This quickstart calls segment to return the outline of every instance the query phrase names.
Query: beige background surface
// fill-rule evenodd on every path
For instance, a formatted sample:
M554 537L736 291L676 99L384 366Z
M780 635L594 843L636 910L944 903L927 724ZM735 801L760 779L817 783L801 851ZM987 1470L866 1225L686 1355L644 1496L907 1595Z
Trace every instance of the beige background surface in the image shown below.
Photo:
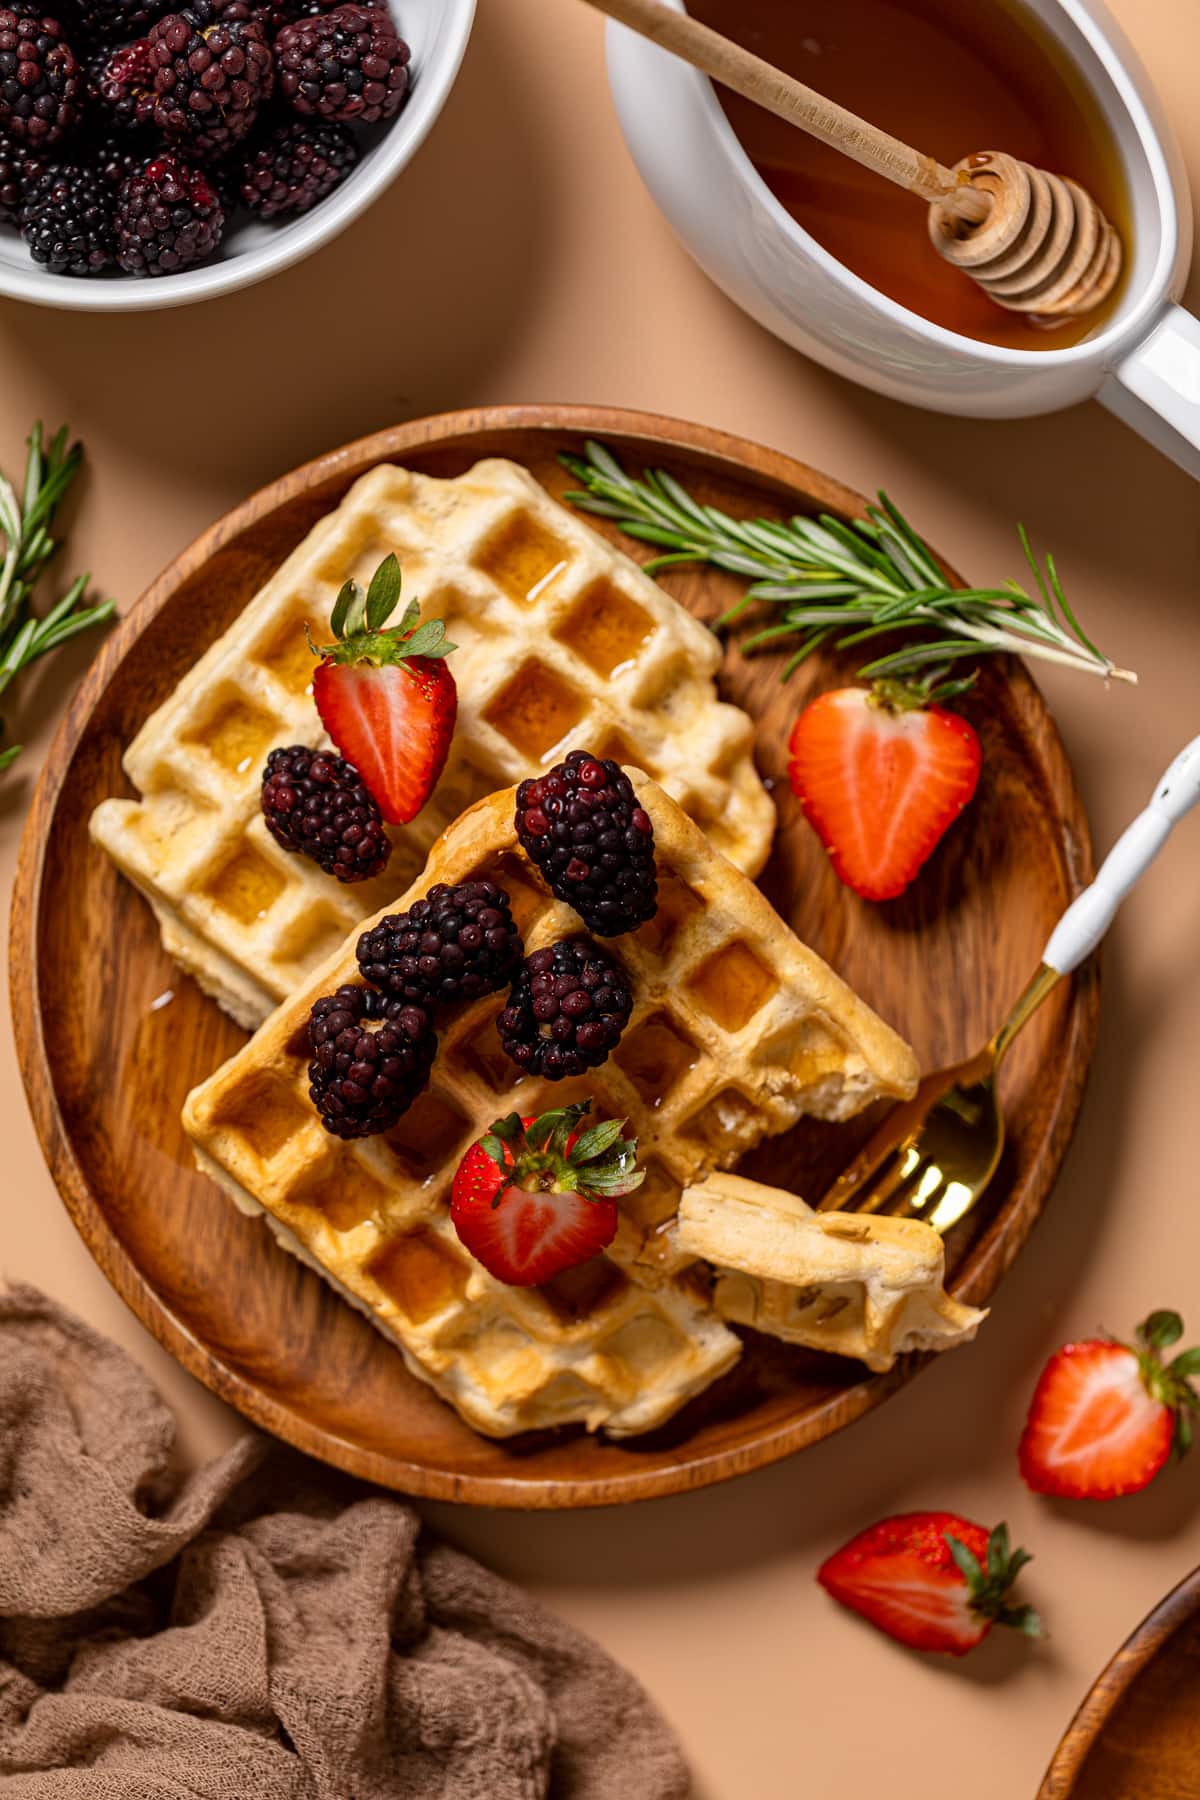
M249 490L312 453L401 418L475 402L548 399L620 403L698 418L788 450L868 491L882 483L960 569L981 580L1017 573L1016 519L1054 551L1088 628L1119 661L1141 669L1142 687L1108 694L1082 677L1046 678L1103 849L1145 800L1165 762L1200 727L1197 488L1095 406L1031 423L975 423L920 414L847 385L794 355L739 314L691 265L644 194L617 134L602 70L599 22L572 0L485 0L460 84L420 158L365 221L307 265L251 292L195 310L97 320L0 303L0 465L15 470L29 420L70 418L92 455L70 554L126 602L197 531ZM619 1512L526 1518L430 1507L441 1529L551 1601L639 1672L683 1736L703 1800L885 1795L893 1800L1025 1800L1093 1675L1145 1611L1200 1559L1200 1456L1138 1499L1094 1509L1038 1502L1019 1485L1013 1453L1028 1393L1044 1354L1066 1334L1129 1327L1155 1305L1180 1306L1200 1337L1196 1068L1200 1037L1200 815L1126 909L1110 941L1100 1045L1081 1128L1050 1208L975 1347L947 1359L860 1426L789 1463L716 1491ZM912 1657L833 1608L811 1581L819 1560L854 1529L889 1510L949 1506L990 1522L1005 1516L1038 1558L1026 1581L1054 1634L1041 1650L994 1640L964 1666ZM45 1170L25 1111L7 1023L0 1028L0 1268L58 1293L142 1358L179 1412L187 1453L200 1457L229 1441L241 1423L167 1360L107 1287L69 1224ZM1194 191L1200 192L1200 116L1194 107L1200 21L1194 0L1118 0L1116 10L1159 84L1185 143ZM30 743L23 778L33 776L80 658L66 657L25 688L11 721ZM11 777L0 799L0 880L8 890L26 793Z

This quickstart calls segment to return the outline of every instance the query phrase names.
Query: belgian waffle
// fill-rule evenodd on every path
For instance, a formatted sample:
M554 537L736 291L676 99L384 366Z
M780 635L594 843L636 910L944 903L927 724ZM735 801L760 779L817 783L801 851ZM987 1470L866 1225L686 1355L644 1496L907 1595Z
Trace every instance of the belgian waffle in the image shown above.
M309 1260L401 1347L409 1363L480 1430L495 1435L577 1420L622 1436L655 1426L732 1364L740 1345L710 1307L705 1283L689 1273L671 1241L681 1189L809 1112L841 1118L882 1095L907 1096L916 1084L913 1053L781 921L755 886L711 847L704 834L653 781L628 770L654 826L661 899L655 919L609 945L629 975L635 1007L620 1044L601 1070L555 1086L520 1077L499 1046L494 1021L506 998L496 994L450 1016L442 1029L430 1087L389 1134L344 1144L326 1134L307 1095L307 1018L315 998L358 976L353 937L274 1013L245 1048L188 1097L183 1120L201 1161L241 1206L264 1211L282 1241ZM594 1096L598 1116L627 1119L648 1175L645 1186L623 1202L624 1224L609 1252L544 1288L524 1291L496 1282L460 1247L448 1214L449 1187L462 1152L499 1116L513 1110L532 1113L586 1095ZM441 837L403 907L435 885L487 876L506 890L530 950L580 930L578 915L554 900L516 842L512 788L476 804Z
M433 839L474 801L549 766L574 744L646 767L735 864L753 876L766 861L775 824L774 808L752 764L752 723L740 709L718 701L714 681L721 653L714 636L626 558L551 498L526 471L507 461L487 460L452 481L382 465L360 479L335 511L322 520L140 730L123 762L141 800L106 800L92 816L91 833L150 900L168 952L239 1022L251 1030L333 952L356 925L403 892L421 870ZM274 844L258 811L261 770L273 745L328 743L310 696L313 666L304 631L324 642L333 599L347 576L365 583L389 550L400 556L407 596L420 598L424 616L444 618L452 640L460 710L448 764L434 795L415 822L392 831L392 861L382 877L348 887Z
M722 1318L798 1344L858 1359L877 1372L891 1368L899 1355L916 1350L942 1350L970 1340L987 1314L956 1301L944 1292L944 1245L937 1232L919 1220L849 1213L817 1213L793 1194L721 1172L683 1191L677 1233L679 1248L714 1265L713 1306Z

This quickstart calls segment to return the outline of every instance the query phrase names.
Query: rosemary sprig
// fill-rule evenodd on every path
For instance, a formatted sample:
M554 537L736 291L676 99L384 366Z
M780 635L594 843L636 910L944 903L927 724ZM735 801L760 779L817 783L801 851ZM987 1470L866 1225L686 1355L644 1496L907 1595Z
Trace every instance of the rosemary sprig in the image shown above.
M1116 667L1084 634L1065 596L1052 557L1039 565L1023 527L1018 527L1022 549L1033 575L1033 594L1012 580L997 588L950 588L927 545L883 492L864 518L848 525L833 517L737 520L718 509L700 504L665 470L647 470L640 482L627 474L605 446L589 439L584 459L563 454L560 460L582 486L565 497L585 511L615 520L626 534L663 548L645 567L650 574L681 563L705 562L748 579L753 585L715 624L726 627L758 600L780 606L780 618L743 641L742 650L753 650L799 634L800 642L783 671L785 678L827 638L839 650L909 630L920 635L859 668L866 679L905 677L968 657L1005 652L1034 657L1108 680L1136 682L1136 673Z
M4 547L0 570L0 694L18 673L72 637L111 617L116 609L112 599L90 606L83 605L91 575L79 576L47 613L38 617L31 608L36 583L60 545L50 534L55 514L83 462L82 444L68 445L69 429L63 425L46 447L40 421L31 429L21 498L7 479L0 473L0 538ZM22 749L18 744L0 751L0 772L8 768Z

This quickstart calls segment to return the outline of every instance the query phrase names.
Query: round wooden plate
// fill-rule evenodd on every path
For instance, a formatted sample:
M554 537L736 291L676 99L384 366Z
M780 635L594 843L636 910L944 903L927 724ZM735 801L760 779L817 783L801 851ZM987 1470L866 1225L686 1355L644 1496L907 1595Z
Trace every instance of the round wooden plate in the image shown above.
M1200 1793L1200 1572L1198 1568L1152 1611L1108 1665L1084 1701L1061 1742L1040 1789L1037 1800L1196 1800Z
M102 648L53 745L24 834L14 900L11 953L17 1043L31 1107L56 1184L95 1259L133 1310L189 1370L255 1422L307 1451L382 1484L433 1497L530 1509L615 1503L695 1488L771 1462L829 1435L880 1402L921 1366L910 1357L885 1377L752 1336L739 1367L657 1434L619 1445L575 1431L498 1444L476 1435L407 1371L395 1350L193 1170L178 1115L185 1096L243 1037L165 958L149 909L87 838L87 817L101 797L132 792L120 768L121 751L148 714L355 477L387 458L436 475L455 475L486 454L521 461L556 494L569 484L556 454L596 435L633 465L666 464L706 501L740 512L860 512L861 497L799 463L741 440L657 417L587 407L494 408L409 423L345 447L274 482L206 532L147 591ZM1086 820L1058 734L1034 685L1020 667L987 668L967 707L984 740L981 793L902 900L871 907L840 886L786 787L788 725L813 689L844 672L815 663L783 685L777 658L742 658L730 649L722 689L758 720L758 765L779 799L780 829L762 885L783 916L913 1043L926 1069L958 1058L987 1038L1037 963L1050 927L1092 871ZM987 1302L1045 1204L1076 1119L1097 1025L1097 981L1091 972L1054 994L1004 1067L1010 1143L989 1196L948 1245L955 1293L971 1302ZM807 1124L764 1147L743 1166L815 1197L857 1141L854 1130ZM715 618L741 585L712 571L674 571L663 584L701 618Z

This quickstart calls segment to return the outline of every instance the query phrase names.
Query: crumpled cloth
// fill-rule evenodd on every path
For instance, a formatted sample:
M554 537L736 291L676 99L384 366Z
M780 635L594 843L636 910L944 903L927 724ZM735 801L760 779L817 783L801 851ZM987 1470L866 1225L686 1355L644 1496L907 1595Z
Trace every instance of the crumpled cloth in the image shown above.
M146 1377L120 1349L29 1286L0 1288L0 1789L7 1800L452 1800L684 1800L689 1784L676 1742L636 1681L592 1643L517 1589L429 1535L411 1506L253 1436L186 1478L173 1469L174 1420Z

